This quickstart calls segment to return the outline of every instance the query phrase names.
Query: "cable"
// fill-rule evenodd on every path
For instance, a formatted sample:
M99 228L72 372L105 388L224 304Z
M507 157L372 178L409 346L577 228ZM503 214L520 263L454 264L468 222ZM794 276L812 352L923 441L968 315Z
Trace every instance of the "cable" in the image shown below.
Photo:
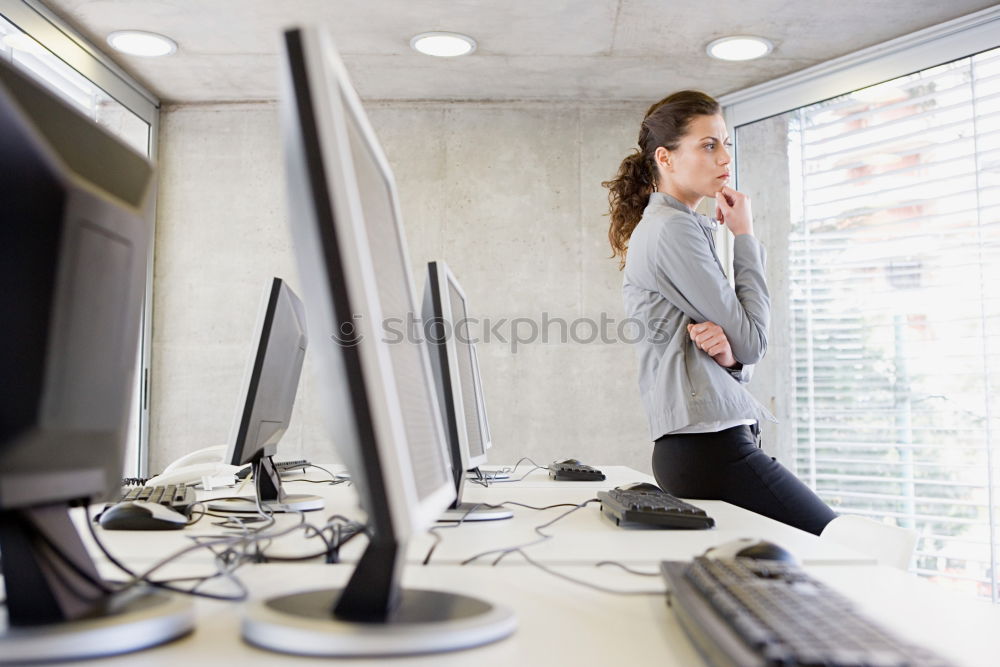
M662 576L660 572L644 572L632 569L622 563L615 561L608 561L606 560L596 563L597 567L608 565L616 566L629 573L637 576L650 577L658 577Z
M363 527L351 533L341 540L338 535L335 541L327 542L328 548L322 552L301 556L291 557L269 556L264 554L265 562L295 562L311 560L316 558L327 557L327 563L334 563L339 562L339 549L359 535L368 533ZM332 556L337 560L330 560Z
M667 589L651 591L626 591L613 589L576 578L554 570L532 559L521 548L516 548L516 552L520 555L530 564L546 573L570 582L579 585L595 590L606 593L627 596L650 595L666 595Z
M271 534L262 534L263 530L274 524L273 516L268 516L271 523L251 531L242 525L243 535L212 538L207 541L197 541L201 536L196 536L196 544L180 550L158 562L141 574L137 574L113 556L97 535L90 517L90 507L87 505L88 525L92 538L104 554L114 565L133 578L117 593L144 582L157 587L180 593L220 600L237 601L246 599L248 592L240 580L233 575L234 570L249 560L247 548L291 533L301 528L305 522L305 515L298 511L300 522L291 527ZM215 555L219 571L215 574L204 577L202 582L222 576L233 582L240 590L239 594L232 596L208 593L171 586L172 580L154 580L150 578L153 573L188 553L205 547ZM213 549L214 545L229 547L219 552ZM241 553L232 549L241 545L244 547ZM192 578L183 578L188 582Z
M542 533L542 529L546 528L593 502L599 502L599 498L592 498L574 506L568 511L561 514L550 521L534 528L535 532L540 535L540 539L534 541L511 547L489 550L475 555L461 562L460 565L466 565L482 557L496 553L500 554L492 564L494 566L507 555L512 552L547 541L553 536Z
M542 466L533 461L530 457L523 457L518 460L510 471L511 478L502 480L494 479L489 481L495 484L500 483L510 483L522 481L533 472L536 470L548 470L548 466ZM528 461L534 466L520 477L515 479L513 477L514 473L523 461Z
M421 564L425 566L429 564L432 554L443 539L437 532L438 529L456 528L463 524L470 514L482 507L497 508L503 505L489 505L485 503L480 503L472 506L461 516L457 522L446 524L448 525L433 525L427 530L435 540Z
M539 507L526 504L514 501L504 501L495 504L485 503L479 503L468 509L462 517L456 522L445 525L438 525L432 526L427 530L435 539L427 554L422 562L423 565L428 565L432 555L443 539L436 531L445 528L456 528L464 523L469 515L480 508L484 508L495 509L511 505L522 507L533 510L541 511L559 507L569 507L578 508L578 505L573 503L561 503Z
M503 470L507 473L512 474L515 472L522 462L527 461L531 463L536 469L547 469L547 466L542 466L533 461L530 457L523 457L517 461L512 468Z
M161 588L175 592L221 600L238 601L247 598L247 592L244 585L233 577L229 577L240 587L242 595L237 596L222 596L191 591L170 586L170 581L155 581L148 578L152 572L194 549L203 548L204 544L197 544L193 547L185 548L161 561L143 575L138 575L115 557L107 548L97 534L90 516L90 505L86 507L88 529L92 538L104 555L111 563L133 578L115 593L121 593L143 582ZM213 578L219 574L206 577ZM228 538L234 540L239 538Z
M496 505L486 505L487 507L494 508L509 505L517 506L539 511L551 509L559 507L578 507L578 504L572 503L560 503L538 507L514 501L504 501Z
M479 478L466 480L484 487L489 487L491 483L505 483L522 481L533 472L540 469L547 470L547 466L542 466L533 461L530 457L523 457L515 463L513 467L503 467L492 473L485 473L478 469ZM534 467L526 472L523 476L517 479L495 479L498 474L508 474L513 475L522 462L529 461Z
M310 463L303 467L303 472L307 468L316 468L324 472L330 476L332 481L336 483L340 483L347 480L333 473L327 469L321 466ZM323 480L294 480L297 481L325 481Z
M339 550L357 535L368 533L365 525L338 514L327 517L327 522L322 526L318 528L309 524L305 526L307 532L311 531L315 534L306 537L320 537L326 546L324 551L303 556L288 557L270 556L263 552L259 553L263 562L275 561L280 562L295 562L315 559L321 557L325 557L328 564L339 562ZM342 537L341 530L342 524L348 531L346 537ZM327 539L322 531L331 530L331 538Z
M300 479L288 480L291 482L301 482L317 484L334 485L338 485L347 483L351 480L340 478L328 480L323 479L319 480L305 479Z

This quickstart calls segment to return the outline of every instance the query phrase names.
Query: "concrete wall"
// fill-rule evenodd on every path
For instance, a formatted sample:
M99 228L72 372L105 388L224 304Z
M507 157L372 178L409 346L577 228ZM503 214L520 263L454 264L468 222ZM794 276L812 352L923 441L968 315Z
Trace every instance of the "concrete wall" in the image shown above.
M472 315L493 320L527 318L516 325L519 335L531 334L531 321L563 319L579 341L590 338L590 326L580 320L623 319L617 263L608 258L605 181L633 145L645 105L572 105L539 103L381 103L367 108L396 175L418 294L422 294L426 261L439 258L449 262L468 294ZM227 441L261 291L269 276L280 275L299 288L287 231L277 111L273 103L167 107L162 115L160 194L155 257L150 469L155 472L182 453ZM526 455L541 463L568 456L599 463L619 463L648 471L650 446L638 394L633 350L622 343L560 341L561 324L551 325L548 340L513 346L495 339L480 345L481 366L495 444L490 460L507 463ZM324 431L308 357L291 428L282 443L280 458L338 459Z

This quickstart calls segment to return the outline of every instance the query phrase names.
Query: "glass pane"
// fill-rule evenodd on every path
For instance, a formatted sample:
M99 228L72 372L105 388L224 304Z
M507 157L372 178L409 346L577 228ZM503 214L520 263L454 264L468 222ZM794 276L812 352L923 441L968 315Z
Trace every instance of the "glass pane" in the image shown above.
M149 156L149 125L144 121L49 51L43 46L0 16L0 48L4 58L34 75L36 79L144 155Z
M996 496L997 461L992 435L998 432L1000 405L993 388L1000 385L1000 298L993 287L1000 279L1000 48L737 128L739 188L751 195L758 234L767 247L772 295L772 363L779 368L774 390L787 407L777 440L793 458L796 472L839 512L865 515L916 530L920 536L915 564L918 573L974 594L991 598L996 576L990 544L997 544L996 528L991 526L991 498Z

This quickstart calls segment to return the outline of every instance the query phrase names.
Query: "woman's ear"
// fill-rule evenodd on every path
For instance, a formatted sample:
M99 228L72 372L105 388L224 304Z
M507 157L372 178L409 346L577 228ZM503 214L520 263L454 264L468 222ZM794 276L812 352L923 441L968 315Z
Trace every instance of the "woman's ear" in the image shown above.
M669 170L671 167L671 156L669 151L661 146L656 148L654 155L654 159L658 167Z

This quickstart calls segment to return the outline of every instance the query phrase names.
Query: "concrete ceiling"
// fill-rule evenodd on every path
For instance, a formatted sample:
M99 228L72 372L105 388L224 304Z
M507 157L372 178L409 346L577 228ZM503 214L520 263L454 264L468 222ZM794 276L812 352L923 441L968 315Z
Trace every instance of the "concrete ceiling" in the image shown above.
M996 4L980 0L836 0L714 0L698 2L679 0L43 0L51 8L166 102L268 100L276 98L280 30L291 25L320 23L329 26L362 98L393 100L435 99L490 100L518 99L651 100L678 88L695 87L716 95L738 90ZM105 42L106 34L119 29L143 29L171 36L179 45L176 55L148 60L112 52ZM704 46L715 38L732 34L752 34L770 38L776 47L767 58L744 63L727 63L708 58ZM473 55L454 59L431 58L410 50L409 41L414 34L432 30L463 32L477 39L478 49Z

